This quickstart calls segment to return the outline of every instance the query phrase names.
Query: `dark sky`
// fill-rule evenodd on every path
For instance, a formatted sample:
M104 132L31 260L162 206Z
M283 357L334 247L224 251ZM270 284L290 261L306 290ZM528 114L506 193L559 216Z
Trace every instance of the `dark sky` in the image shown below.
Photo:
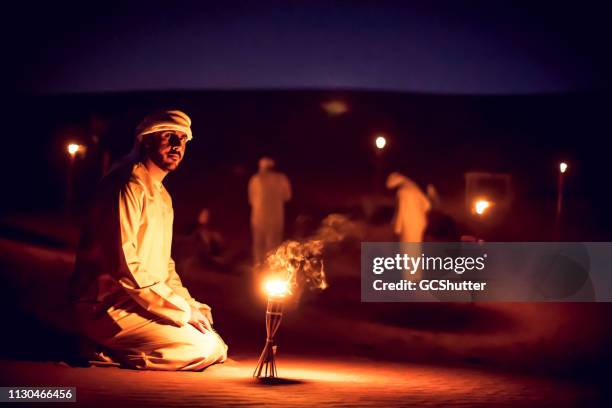
M500 1L370 2L195 2L154 0L146 2L48 2L47 6L23 1L14 12L5 34L16 70L14 84L20 92L50 93L180 89L319 88L341 88L469 94L503 94L552 92L607 88L609 84L610 44L609 14L602 6L585 2L504 2Z

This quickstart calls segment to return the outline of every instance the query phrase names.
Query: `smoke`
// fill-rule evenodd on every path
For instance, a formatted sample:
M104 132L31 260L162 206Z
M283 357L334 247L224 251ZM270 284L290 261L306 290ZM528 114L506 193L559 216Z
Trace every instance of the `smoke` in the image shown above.
M316 239L322 240L325 243L338 243L348 238L357 238L359 241L364 235L363 226L351 220L346 216L342 214L330 214L322 220L321 224L315 234Z
M323 290L328 287L323 260L323 251L326 244L338 243L350 236L361 236L362 232L357 224L349 220L346 216L339 214L330 214L322 221L314 236L301 242L293 240L285 241L274 251L270 252L267 256L263 266L265 273L288 282L288 286L291 293L300 293L303 289L316 290Z
M323 241L319 240L310 240L306 242L300 242L291 240L285 242L273 252L270 253L266 259L265 266L269 274L287 281L289 289L291 293L299 293L302 289L306 288L310 290L322 290L328 287L326 280L322 253L323 249Z

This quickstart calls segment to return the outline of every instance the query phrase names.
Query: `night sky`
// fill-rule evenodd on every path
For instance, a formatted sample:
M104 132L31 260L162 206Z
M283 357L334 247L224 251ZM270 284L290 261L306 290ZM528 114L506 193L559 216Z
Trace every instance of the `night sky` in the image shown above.
M46 6L22 1L5 25L12 67L16 68L14 86L19 93L58 93L185 89L330 89L343 88L463 94L523 94L604 89L610 87L609 14L602 6L583 2L513 2L489 1L421 2L417 5L409 2L195 2L173 1L123 2L83 2L78 3L48 2Z

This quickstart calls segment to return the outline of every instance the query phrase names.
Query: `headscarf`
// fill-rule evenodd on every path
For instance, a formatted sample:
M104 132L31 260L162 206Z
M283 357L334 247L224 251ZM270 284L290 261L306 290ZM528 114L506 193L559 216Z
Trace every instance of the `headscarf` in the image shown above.
M140 153L141 143L145 135L152 134L157 132L173 130L185 133L188 141L193 138L191 128L191 120L187 114L179 110L160 110L152 113L145 117L136 128L134 144L130 152L111 167L110 171L123 166L135 164L140 158Z
M141 142L144 135L164 131L174 130L182 132L187 135L188 140L192 140L191 121L188 115L181 111L177 110L167 110L165 111L157 111L145 117L136 129L136 139Z
M389 189L394 189L399 187L402 186L410 184L414 184L414 182L407 177L398 172L394 172L390 174L389 175L386 182L386 187Z
M259 161L259 171L261 172L271 170L275 165L275 161L272 159L268 157L261 157Z

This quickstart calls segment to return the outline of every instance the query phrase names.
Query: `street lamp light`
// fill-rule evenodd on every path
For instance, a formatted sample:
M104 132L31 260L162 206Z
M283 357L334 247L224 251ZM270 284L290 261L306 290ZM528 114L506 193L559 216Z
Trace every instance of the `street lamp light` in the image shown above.
M66 192L66 211L69 213L73 197L74 181L74 166L75 160L77 153L84 151L84 147L82 145L74 143L69 143L67 146L67 151L70 157L69 167L68 172L68 176Z
M82 147L78 144L70 143L67 147L68 152L70 155L73 160L76 154L81 148Z
M383 184L384 183L383 176L383 154L384 150L387 145L387 139L384 134L377 134L374 140L375 152L374 163L375 167L374 180L373 178L374 186L374 192L381 193Z
M556 208L555 229L555 240L559 240L561 231L561 219L563 196L563 190L564 176L568 169L568 164L565 162L561 162L559 165L559 170L557 186L557 204Z
M474 212L477 214L482 216L491 206L492 203L488 200L484 199L479 199L475 201L474 206Z

